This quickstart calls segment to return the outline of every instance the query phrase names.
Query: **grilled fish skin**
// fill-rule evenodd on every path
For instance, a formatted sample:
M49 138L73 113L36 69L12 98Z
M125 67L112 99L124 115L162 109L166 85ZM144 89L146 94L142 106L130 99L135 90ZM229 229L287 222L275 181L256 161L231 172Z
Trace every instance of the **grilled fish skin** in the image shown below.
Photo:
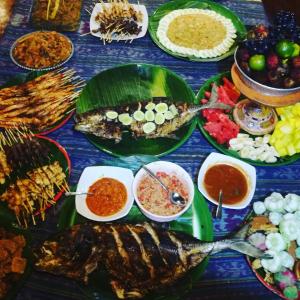
M44 242L42 246L35 250L36 261L35 265L36 269L54 274L61 275L88 283L89 274L98 268L104 268L109 273L111 286L118 298L123 299L136 299L144 297L147 293L164 288L173 284L190 270L202 262L209 254L213 254L227 248L233 249L252 256L261 257L264 253L244 241L226 240L215 242L202 242L193 237L180 232L170 231L159 228L148 223L139 224L115 223L105 223L100 225L91 223L87 223L74 226L51 239Z
M147 121L137 121L133 119L132 123L130 125L124 126L117 118L112 120L106 117L106 112L111 111L116 111L118 114L127 113L131 115L138 110L146 111L145 106L151 102L155 104L162 103L166 103L169 105L174 104L163 98L158 97L151 101L144 101L116 107L105 107L92 110L82 114L77 114L75 118L76 126L75 124L75 129L82 132L92 134L107 139L113 139L117 143L121 141L122 137L122 131L127 130L131 132L133 137L139 137L144 136L147 138L168 137L175 131L191 120L196 114L196 112L191 112L187 109L191 106L186 103L174 103L177 109L178 113L172 120L166 120L162 125L156 125L156 129L152 132L147 134L143 131L143 126Z

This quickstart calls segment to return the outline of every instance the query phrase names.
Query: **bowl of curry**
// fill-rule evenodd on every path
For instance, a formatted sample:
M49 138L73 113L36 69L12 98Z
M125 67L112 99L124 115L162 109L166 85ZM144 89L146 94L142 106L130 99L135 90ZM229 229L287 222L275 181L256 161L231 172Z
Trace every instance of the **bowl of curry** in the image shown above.
M218 198L220 190L222 190L223 198L223 207L234 209L243 209L249 204L253 197L256 185L256 171L254 167L240 160L218 153L211 153L205 160L200 169L198 177L198 188L203 195L211 202L218 205Z
M75 202L77 212L83 216L94 221L100 221L105 222L119 219L127 215L133 204L134 198L132 192L132 185L134 177L131 170L124 168L108 166L95 166L85 168L80 178L76 191L79 193L85 193L80 195L76 195Z

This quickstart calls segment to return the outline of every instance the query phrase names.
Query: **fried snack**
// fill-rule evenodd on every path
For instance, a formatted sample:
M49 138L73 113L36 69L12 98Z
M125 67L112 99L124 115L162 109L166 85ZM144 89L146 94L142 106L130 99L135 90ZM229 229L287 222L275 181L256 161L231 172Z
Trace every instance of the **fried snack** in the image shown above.
M15 0L1 0L0 3L0 37L2 36L7 25L9 21L10 17L12 13L12 9L15 2Z
M32 68L36 69L50 67L54 66L64 61L71 55L72 49L72 45L68 39L61 34L54 31L44 32L34 32L19 39L16 44L13 50L13 56L21 65Z
M12 170L10 165L8 164L7 159L5 152L0 150L0 185L5 183L5 177L10 175L10 174Z
M9 208L14 211L18 221L21 226L27 227L30 217L35 225L34 215L40 211L43 221L45 217L44 213L47 207L54 204L53 200L58 190L65 188L65 180L66 176L57 160L51 164L40 167L28 172L26 178L21 179L17 179L15 183L9 185L5 192L0 197L0 201L3 201L7 203Z
M31 20L34 26L35 27L43 29L44 28L49 28L54 29L60 31L76 31L79 27L81 7L82 5L82 0L34 0L34 2L31 16Z
M22 256L23 250L26 244L24 236L8 232L4 228L0 227L0 299L4 299L7 293L10 288L18 279L24 272L27 264L27 260Z
M8 128L12 128L24 126L32 130L40 132L48 129L73 110L75 109L74 105L83 84L75 75L75 70L68 70L63 72L59 71L50 72L24 84L2 89L0 91L0 127Z

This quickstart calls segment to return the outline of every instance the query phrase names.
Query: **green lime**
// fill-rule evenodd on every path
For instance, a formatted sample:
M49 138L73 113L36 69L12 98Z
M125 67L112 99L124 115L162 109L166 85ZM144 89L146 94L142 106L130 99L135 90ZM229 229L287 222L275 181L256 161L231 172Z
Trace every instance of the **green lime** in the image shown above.
M256 54L252 56L251 56L249 60L249 66L252 70L257 71L261 71L265 69L266 64L266 60L264 55L260 54Z
M286 40L282 40L276 44L275 48L278 55L283 58L287 58L291 57L294 51L294 46L293 42Z
M297 43L293 43L294 49L293 54L292 52L292 57L294 57L299 56L300 52L300 47Z

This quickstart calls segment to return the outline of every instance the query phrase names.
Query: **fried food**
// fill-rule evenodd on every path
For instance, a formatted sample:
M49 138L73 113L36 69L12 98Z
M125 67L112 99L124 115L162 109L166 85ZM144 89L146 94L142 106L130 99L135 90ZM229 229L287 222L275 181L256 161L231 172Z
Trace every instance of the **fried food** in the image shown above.
M82 4L82 0L35 0L34 3L31 16L31 20L34 26L35 27L43 29L44 28L48 28L55 29L59 31L75 31L78 29L79 25L81 8Z
M24 236L15 234L8 231L1 227L0 228L0 299L4 299L8 291L18 279L24 272L27 264L27 260L23 257L22 253L26 243Z
M9 21L15 1L16 0L1 0L0 3L0 37L2 36L7 25Z
M102 11L97 14L95 18L96 23L99 23L99 27L97 30L93 30L94 33L100 32L103 40L109 42L112 40L112 36L116 35L118 38L128 36L137 35L141 32L142 28L140 24L143 20L143 14L139 11L134 8L127 0L113 1L113 0L106 3L101 3L102 7Z
M58 161L52 163L32 170L26 173L26 177L22 179L17 179L15 183L10 184L4 193L0 197L0 201L3 201L7 203L9 208L14 211L15 214L20 225L27 227L28 219L31 219L35 225L34 215L40 211L43 221L45 217L45 210L52 204L54 204L53 200L56 194L57 190L64 188L66 176Z
M59 64L66 60L70 56L72 52L73 47L68 38L61 34L57 32L53 31L45 32L41 31L39 32L34 32L23 37L17 40L16 44L13 50L13 56L18 63L24 66L36 69L51 67Z
M79 94L83 82L78 80L78 77L75 77L75 71L70 69L66 71L52 71L35 79L19 85L6 88L0 89L0 127L9 128L24 126L32 130L40 132L48 129L72 111L76 100Z

